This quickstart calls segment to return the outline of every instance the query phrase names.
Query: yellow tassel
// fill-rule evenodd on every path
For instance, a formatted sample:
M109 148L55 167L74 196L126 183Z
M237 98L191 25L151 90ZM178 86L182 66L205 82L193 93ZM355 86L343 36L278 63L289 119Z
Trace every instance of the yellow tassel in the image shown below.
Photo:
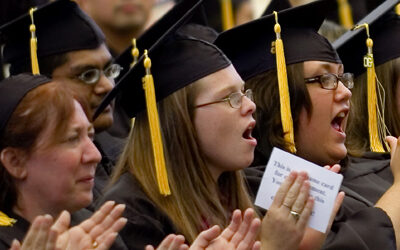
M139 51L136 45L136 40L134 37L132 40L132 48L131 52L133 60L131 64L130 65L131 68L137 63L139 55Z
M397 15L400 15L400 4L397 4L395 8L395 11Z
M389 148L385 140L386 134L386 127L382 115L384 111L380 112L379 109L377 91L377 85L375 69L372 49L373 47L373 41L370 37L368 24L365 23L360 25L355 26L354 30L363 27L366 29L367 35L366 45L368 49L367 53L364 57L364 66L367 70L367 87L368 109L368 124L369 130L370 150L373 152L385 152L383 145L384 143L387 149ZM385 106L381 103L382 109Z
M351 7L347 0L337 0L338 5L339 9L338 8L339 16L339 20L342 26L348 29L350 29L352 28L354 24L353 20Z
M136 44L136 40L134 37L132 40L132 48L131 52L133 60L131 64L130 63L130 68L131 68L137 63L139 55L139 49L138 49ZM132 118L131 121L131 128L133 128L134 127L135 119L136 118Z
M294 138L294 134L293 123L291 112L290 99L286 67L283 44L282 40L280 36L281 28L278 22L278 16L276 11L274 11L276 22L274 29L276 34L275 49L277 68L278 81L279 89L280 101L281 119L284 136L285 141L289 144L288 150L292 153L296 153Z
M146 98L147 112L149 122L151 138L156 170L157 179L160 192L162 195L166 196L171 194L168 182L167 172L165 164L164 154L163 149L163 145L160 128L159 119L156 103L155 90L153 78L150 71L151 65L151 61L147 54L147 49L144 53L145 55L144 66L146 70L146 74L142 80Z
M222 26L223 30L227 30L232 28L234 27L234 23L233 12L232 4L231 0L220 0L221 9L222 21Z
M15 224L17 220L9 217L7 215L0 211L0 226L13 226Z
M31 18L30 33L31 31L30 48L31 60L32 70L32 74L36 75L40 74L38 61L37 52L37 44L36 31L36 27L34 23L33 12L36 11L37 8L31 8L29 11L29 13Z

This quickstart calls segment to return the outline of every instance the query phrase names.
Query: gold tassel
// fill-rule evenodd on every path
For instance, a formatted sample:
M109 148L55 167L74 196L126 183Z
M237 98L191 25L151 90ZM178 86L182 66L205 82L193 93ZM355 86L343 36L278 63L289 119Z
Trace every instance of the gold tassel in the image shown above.
M0 226L13 226L15 224L17 220L9 217L7 215L0 211Z
M234 27L234 23L233 12L232 4L231 0L220 0L221 9L222 21L222 26L223 30L227 30L232 28Z
M280 101L281 119L284 136L285 141L289 144L288 150L292 153L296 153L294 138L294 134L293 123L291 112L290 99L288 83L285 60L283 43L280 35L281 29L280 25L278 22L278 16L276 11L274 11L276 23L274 27L274 30L276 34L275 49L277 68L277 72L279 89Z
M36 27L34 23L33 12L36 11L37 8L31 8L29 11L29 13L31 18L30 33L31 31L30 48L31 60L32 70L32 74L36 75L40 74L38 61L37 52L37 44L36 31Z
M138 49L136 44L136 40L134 37L132 40L132 48L131 53L133 60L131 64L130 63L130 68L131 68L137 63L139 55L139 49ZM132 118L131 121L131 128L133 128L134 127L135 119L136 118Z
M145 55L144 66L146 70L146 75L142 78L143 86L145 92L147 111L150 129L151 138L156 170L157 180L160 192L162 195L166 196L171 194L168 182L167 172L165 164L165 161L163 149L163 144L162 140L158 114L156 102L155 90L153 78L150 71L151 65L151 61L147 54L147 50L145 50L144 55Z
M139 51L136 45L136 40L134 37L132 40L132 48L131 52L133 60L131 64L130 63L130 68L131 68L137 63L139 55Z
M344 27L348 29L350 29L352 28L354 24L353 20L351 7L347 0L337 0L338 6L339 18L340 24Z
M395 10L396 14L400 16L400 4L397 4L395 8Z
M365 23L360 25L355 26L354 29L362 28L363 27L366 29L367 35L366 45L368 49L367 53L364 57L364 66L367 70L367 87L368 109L368 124L369 130L370 150L373 152L385 152L383 145L384 143L387 149L388 147L385 140L386 134L386 128L383 117L379 111L379 107L377 99L377 85L375 69L372 49L373 47L373 41L370 37L368 24Z

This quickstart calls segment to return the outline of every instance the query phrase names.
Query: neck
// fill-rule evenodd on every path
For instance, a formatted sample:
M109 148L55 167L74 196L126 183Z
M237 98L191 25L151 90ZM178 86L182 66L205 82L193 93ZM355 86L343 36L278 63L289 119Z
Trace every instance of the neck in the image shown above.
M133 38L137 38L142 34L143 30L144 29L132 29L128 31L117 31L114 29L110 29L106 27L101 27L106 37L106 41L107 45L112 51L112 52L118 54L116 55L120 55L126 48L132 44L132 40Z
M48 214L52 216L53 218L57 218L63 210L70 210L65 207L58 207L53 204L49 204L45 199L46 199L36 192L32 190L32 192L26 188L17 187L18 192L18 196L17 200L16 205L13 206L13 212L22 217L31 223L32 223L36 216ZM72 210L68 212L73 212Z

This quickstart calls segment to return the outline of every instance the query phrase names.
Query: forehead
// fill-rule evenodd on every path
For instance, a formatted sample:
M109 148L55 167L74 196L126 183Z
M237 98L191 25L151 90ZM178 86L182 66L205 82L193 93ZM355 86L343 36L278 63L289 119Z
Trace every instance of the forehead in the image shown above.
M71 71L77 68L83 67L90 66L102 69L111 61L112 57L104 43L96 49L87 50L71 51L66 54L67 58L67 62L59 68L63 67L66 70Z
M236 71L232 64L229 66L216 72L198 80L195 85L197 90L197 94L206 93L213 93L222 91L226 89L230 89L239 90L244 87L244 82Z
M305 61L304 64L304 76L307 77L311 77L315 75L316 74L333 73L337 74L339 73L343 73L343 66L344 65L335 63L322 61Z

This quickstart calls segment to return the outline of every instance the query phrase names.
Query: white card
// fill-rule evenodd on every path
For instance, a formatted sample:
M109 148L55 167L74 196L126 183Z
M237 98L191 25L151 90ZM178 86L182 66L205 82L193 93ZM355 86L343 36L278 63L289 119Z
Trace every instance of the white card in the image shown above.
M291 171L305 171L308 173L309 179L311 185L310 194L315 199L313 211L309 222L309 226L314 229L324 233L326 231L331 213L333 209L334 203L342 181L343 177L341 174L337 174L315 164L277 148L274 148L271 155L261 182L260 187L255 201L255 205L268 209L272 203L274 197L281 184Z

